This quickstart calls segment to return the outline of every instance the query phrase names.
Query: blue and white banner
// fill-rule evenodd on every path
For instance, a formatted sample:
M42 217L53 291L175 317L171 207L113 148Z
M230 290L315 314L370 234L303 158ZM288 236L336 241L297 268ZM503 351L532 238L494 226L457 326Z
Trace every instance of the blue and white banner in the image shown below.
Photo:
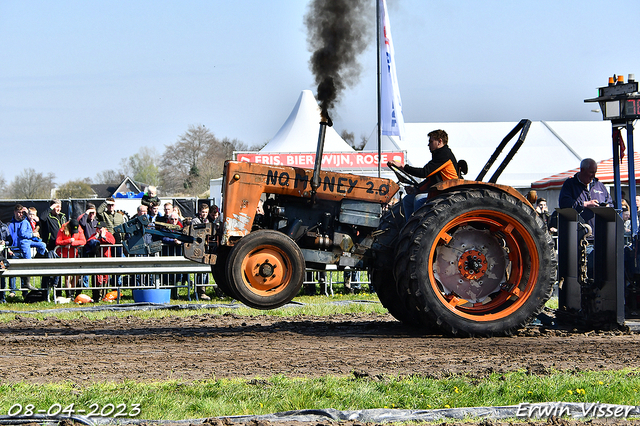
M404 121L402 109L402 105L397 78L393 45L391 35L390 24L385 0L379 0L381 4L380 6L381 32L380 38L381 76L381 131L382 135L397 136L402 139L404 132Z

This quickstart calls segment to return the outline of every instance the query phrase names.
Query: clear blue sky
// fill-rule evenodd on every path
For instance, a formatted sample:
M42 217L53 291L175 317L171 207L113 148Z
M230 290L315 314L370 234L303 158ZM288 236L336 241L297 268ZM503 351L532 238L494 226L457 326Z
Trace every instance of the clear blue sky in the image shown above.
M27 166L44 173L54 172L58 183L93 176L102 170L119 167L119 159L135 154L142 146L155 147L160 153L192 124L204 124L218 137L238 138L249 145L266 142L277 133L303 89L315 89L308 65L309 55L303 18L308 6L304 0L173 1L143 0L119 1L99 0L65 1L0 0L0 146L4 153L2 172L8 183ZM406 122L554 120L596 120L602 117L590 111L595 105L582 103L614 74L635 73L640 80L640 56L636 53L638 1L552 0L483 1L471 0L388 0L399 82ZM372 132L376 121L375 2L371 0L371 45L360 59L364 69L359 83L344 94L333 115L336 129L354 132L357 139Z

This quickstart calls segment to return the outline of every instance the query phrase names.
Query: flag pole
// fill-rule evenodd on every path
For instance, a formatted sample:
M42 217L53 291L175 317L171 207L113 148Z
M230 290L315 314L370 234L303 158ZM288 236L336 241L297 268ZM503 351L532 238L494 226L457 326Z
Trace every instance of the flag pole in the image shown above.
M381 157L382 159L381 150L381 95L381 56L380 41L381 25L380 21L381 15L381 0L376 0L376 17L377 38L376 36L377 44L377 115L378 113L377 122L377 137L378 159L378 177L381 177Z

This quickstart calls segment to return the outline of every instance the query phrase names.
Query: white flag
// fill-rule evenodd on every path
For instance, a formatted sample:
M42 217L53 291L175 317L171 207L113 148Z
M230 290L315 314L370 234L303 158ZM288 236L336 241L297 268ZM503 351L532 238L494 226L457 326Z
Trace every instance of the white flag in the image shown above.
M382 135L399 136L401 140L404 133L404 120L394 58L394 52L389 21L386 4L386 0L379 0L381 3L381 43L380 47L381 67L381 131Z

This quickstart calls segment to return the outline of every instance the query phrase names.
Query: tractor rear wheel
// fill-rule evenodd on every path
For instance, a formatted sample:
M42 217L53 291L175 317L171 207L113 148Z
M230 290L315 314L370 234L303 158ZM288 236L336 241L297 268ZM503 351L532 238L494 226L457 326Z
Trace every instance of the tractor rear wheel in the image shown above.
M251 307L258 309L272 309L282 306L290 301L297 295L304 281L305 261L301 250L293 240L281 232L270 230L257 230L240 239L229 254L226 270L230 285L240 301Z
M550 296L555 276L556 261L552 241L540 219L532 208L515 197L494 189L473 189L442 194L431 200L414 214L413 218L401 232L400 240L408 243L399 245L395 260L395 273L401 292L409 295L408 305L419 317L424 327L435 323L451 334L482 336L508 335L529 323L542 309ZM418 221L417 226L408 226L414 221Z

